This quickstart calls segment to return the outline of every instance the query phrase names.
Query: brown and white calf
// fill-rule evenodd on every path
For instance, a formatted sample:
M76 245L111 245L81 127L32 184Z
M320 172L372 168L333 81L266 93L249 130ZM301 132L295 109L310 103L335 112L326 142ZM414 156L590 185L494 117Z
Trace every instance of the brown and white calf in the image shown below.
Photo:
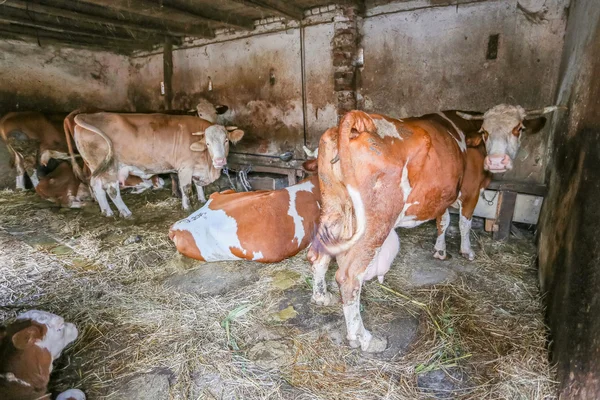
M183 208L187 210L190 206L191 184L195 184L200 202L205 202L203 187L217 179L227 162L230 141L235 143L243 137L244 132L234 127L226 128L197 117L159 114L123 114L102 112L93 114L79 114L74 117L75 127L75 140L78 150L92 172L90 183L103 214L107 216L113 216L106 195L106 191L123 217L129 217L131 213L120 196L119 182L123 182L130 174L149 180L155 174L177 173L181 191Z
M169 236L176 246L179 252L189 257L203 261L216 261L244 259L267 263L280 261L295 255L311 243L317 225L320 212L320 195L317 175L315 174L295 185L277 190L265 190L238 193L232 190L212 194L208 202L200 209L187 218L177 222L170 229ZM308 171L314 171L316 167L316 160L304 162L304 168Z
M13 158L13 162L17 171L16 184L16 189L25 189L26 173L30 177L34 187L37 185L36 169L38 164L38 155L40 165L46 165L51 158L60 159L68 159L68 149L58 121L53 121L38 112L10 112L0 119L0 136L7 146L9 152Z
M71 164L67 161L58 161L51 159L47 167L39 167L36 174L39 178L39 182L35 188L36 193L42 198L50 201L62 207L73 208L80 208L86 205L92 198L87 185L77 178L72 169Z
M4 400L50 400L51 396L47 392L47 387L52 369L52 363L59 357L63 350L77 338L78 334L76 327L70 323L65 323L64 319L54 314L42 311L32 310L19 315L14 322L4 328L0 328L0 397ZM85 395L80 390L72 389L60 394L56 399L69 400L85 400Z
M324 277L332 256L337 257L338 267L336 279L340 287L349 342L353 347L359 346L365 351L382 351L387 346L384 339L374 338L364 327L360 313L360 293L363 282L377 276L383 278L399 249L399 240L394 228L400 227L411 228L433 219L438 219L442 239L448 222L448 208L458 200L462 205L461 216L466 218L464 210L472 201L476 202L480 187L487 180L468 182L469 151L464 130L468 128L471 135L479 132L488 152L493 148L496 155L506 154L513 159L517 151L508 145L519 141L526 114L520 107L500 105L484 114L483 124L478 127L473 119L468 127L459 113L452 111L399 120L375 114L353 111L343 116L338 129L329 129L320 140L318 165L322 199L322 212L319 228L308 256L313 265L314 278L313 297L315 301L326 304L329 300ZM475 161L471 165L476 176L482 176L476 170L486 157L483 153L472 153ZM471 225L462 223L461 236L469 230ZM442 251L440 237L435 248ZM479 140L475 137L469 141L476 146ZM461 243L461 251L469 254ZM502 161L502 165L509 166L508 162ZM498 170L490 167L491 173Z

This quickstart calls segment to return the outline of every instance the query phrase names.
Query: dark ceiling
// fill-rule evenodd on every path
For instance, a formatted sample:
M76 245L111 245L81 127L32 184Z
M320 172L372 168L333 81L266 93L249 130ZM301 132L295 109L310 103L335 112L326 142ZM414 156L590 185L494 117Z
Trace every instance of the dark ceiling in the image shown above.
M340 1L316 0L287 1L283 0L33 0L0 0L0 39L19 39L36 41L40 44L51 43L62 43L87 47L107 49L118 52L128 52L138 49L149 49L168 40L177 43L184 37L213 38L216 30L222 28L231 28L250 31L254 29L254 20L268 17L281 16L291 20L301 20L305 9L333 3L359 3L363 0Z

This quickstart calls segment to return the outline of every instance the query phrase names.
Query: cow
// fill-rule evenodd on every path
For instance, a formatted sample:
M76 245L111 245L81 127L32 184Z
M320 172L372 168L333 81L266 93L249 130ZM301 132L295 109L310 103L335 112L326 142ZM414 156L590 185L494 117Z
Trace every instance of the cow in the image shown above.
M478 116L452 111L399 120L381 115L355 111L348 112L340 122L338 129L330 129L320 138L318 167L322 201L322 212L319 226L308 255L313 269L313 300L322 305L330 301L324 278L331 258L335 256L338 264L336 279L340 287L348 339L352 347L360 347L364 351L383 351L386 346L386 339L373 337L364 327L360 313L360 293L363 282L372 278L384 276L400 247L399 239L394 229L398 227L412 228L435 218L441 226L451 205L458 201L463 204L462 217L471 197L477 198L481 183L467 182L468 149L467 136L471 136L470 146L479 146L483 141L486 151L485 156L481 151L470 167L482 166L491 173L503 172L510 167L518 149L518 145L531 117L541 120L541 113L555 111L555 106L529 113L517 106L499 105ZM464 236L470 224L461 224L461 240ZM443 225L440 234L446 233ZM533 123L538 128L542 123Z
M61 207L74 208L80 208L86 205L92 199L87 185L76 177L69 162L51 159L46 167L39 166L37 170L37 175L39 178L39 182L35 188L36 193L43 199L49 200Z
M122 217L130 217L131 213L121 198L119 184L130 174L147 179L156 174L177 173L180 187L183 208L189 211L192 180L197 188L198 201L205 202L203 187L217 179L227 162L230 141L235 144L243 137L244 132L234 127L226 127L214 124L198 117L157 114L125 114L101 112L92 114L79 114L75 116L75 143L81 155L92 171L90 184L103 214L108 217L113 215L106 196L106 190Z
M205 205L187 218L179 221L170 228L169 237L174 243L178 251L188 257L204 261L238 260L243 259L267 263L277 262L295 255L310 244L317 225L320 212L320 195L317 174L313 175L295 185L277 190L265 190L238 193L232 190L212 194ZM313 172L316 168L316 160L308 160L302 165L306 171Z
M12 112L5 115L0 121L0 135L12 157L12 162L17 170L16 183L16 188L24 191L28 175L35 188L38 179L35 173L38 163L45 166L51 158L60 159L68 159L68 149L61 131L60 123L52 120L38 112Z
M15 321L0 330L0 391L3 400L51 400L51 395L47 393L47 387L52 369L52 364L61 354L64 348L76 340L78 333L77 328L72 323L66 323L62 317L45 311L31 310L18 315ZM65 400L85 400L84 393L76 389L72 389L60 394L57 398Z

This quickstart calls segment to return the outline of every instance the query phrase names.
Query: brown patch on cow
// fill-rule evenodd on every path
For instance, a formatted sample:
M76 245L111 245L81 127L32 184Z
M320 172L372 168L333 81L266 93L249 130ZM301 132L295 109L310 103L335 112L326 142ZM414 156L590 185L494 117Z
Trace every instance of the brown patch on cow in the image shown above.
M170 230L169 234L169 238L173 241L179 252L188 257L202 261L205 261L202 255L200 250L197 245L193 236L189 231L183 230Z
M0 379L0 392L8 399L32 399L45 398L46 390L49 379L52 357L49 351L36 345L36 341L43 339L47 331L46 326L30 320L18 320L6 328L5 334L0 341L0 373L11 373L17 378L27 383L29 386L16 382L9 382L4 379Z

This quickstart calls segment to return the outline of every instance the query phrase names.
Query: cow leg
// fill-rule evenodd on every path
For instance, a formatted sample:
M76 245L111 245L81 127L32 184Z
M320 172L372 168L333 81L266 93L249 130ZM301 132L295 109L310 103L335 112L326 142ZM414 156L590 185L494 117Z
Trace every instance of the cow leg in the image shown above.
M34 188L38 186L39 182L39 179L37 175L37 170L34 170L30 177L32 184Z
M348 251L337 257L339 268L336 274L336 279L340 287L347 330L347 338L351 347L358 347L367 352L383 352L387 346L387 342L385 338L374 337L364 326L360 312L360 295L364 278L371 275L375 276L379 275L376 270L381 248L390 232L381 234L382 227L375 227L379 232L368 228L363 237L357 244Z
M450 216L447 208L444 213L440 216L436 218L436 220L438 235L434 249L435 251L433 256L438 259L445 260L447 256L446 249L446 231L450 223Z
M325 279L332 257L324 253L313 252L312 248L310 249L308 257L311 262L311 267L313 271L313 290L312 301L318 305L327 306L331 305L334 301L334 297L327 289L327 284Z
M180 189L179 191L178 175L174 173L170 173L171 182L172 196L175 197L180 198L181 196Z
M470 261L474 261L475 255L471 247L470 234L472 222L472 217L477 203L478 197L473 195L472 198L466 198L460 203L459 212L460 213L459 220L459 225L461 236L461 248L460 252L462 256Z
M198 181L194 181L194 184L196 188L197 196L199 202L203 204L204 203L206 202L206 198L204 193L203 186L198 183Z
M103 185L102 179L93 176L90 180L90 184L93 190L94 196L99 205L101 209L102 214L107 217L111 217L114 215L110 207Z
M124 218L129 218L132 214L128 208L123 201L120 192L119 183L118 180L107 184L107 191L109 196L119 211L120 215Z
M25 175L26 173L24 165L24 160L20 154L13 150L15 159L14 158L15 167L17 172L16 177L16 190L26 190L25 180L26 182Z
M178 177L183 209L187 211L190 209L190 199L192 192L192 175L191 171L183 170L178 172Z

